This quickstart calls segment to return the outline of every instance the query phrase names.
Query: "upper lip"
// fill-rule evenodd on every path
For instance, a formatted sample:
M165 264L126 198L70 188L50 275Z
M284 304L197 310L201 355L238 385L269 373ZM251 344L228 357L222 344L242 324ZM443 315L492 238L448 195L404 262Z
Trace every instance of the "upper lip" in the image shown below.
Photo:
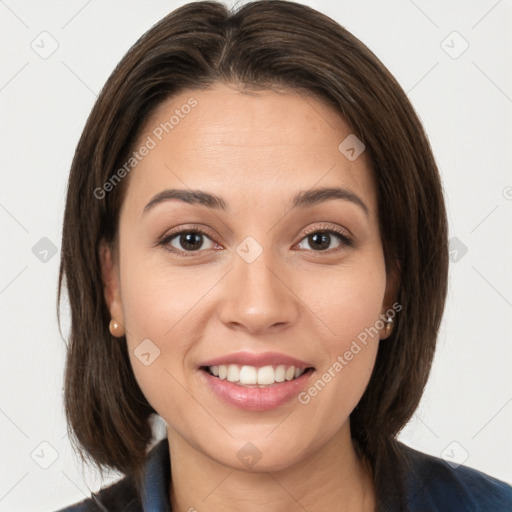
M297 368L305 369L312 366L312 365L302 360L283 354L275 352L254 353L250 352L242 351L210 359L200 364L201 367L233 364L260 367L274 365L278 365L293 366Z

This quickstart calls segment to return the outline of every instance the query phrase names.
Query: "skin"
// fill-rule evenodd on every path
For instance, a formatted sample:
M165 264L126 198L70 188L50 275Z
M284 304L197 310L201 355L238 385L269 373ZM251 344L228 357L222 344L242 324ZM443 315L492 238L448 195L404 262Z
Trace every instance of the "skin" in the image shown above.
M192 96L199 102L131 172L121 212L115 252L105 245L100 248L106 299L112 316L126 334L134 374L146 398L168 425L172 479L170 490L172 510L186 511L246 510L255 511L335 510L372 511L376 507L372 476L351 443L349 416L363 394L373 369L379 342L376 336L306 406L294 399L272 411L248 412L223 402L202 383L198 366L207 359L243 350L254 352L276 351L311 363L316 368L307 385L312 385L350 346L353 340L393 305L397 279L386 271L378 222L376 188L366 153L350 162L337 147L352 132L341 117L322 101L295 91L244 93L234 86L217 84L203 91L187 91L164 102L146 123L137 146ZM170 188L201 190L222 196L230 211L222 211L174 200L159 203L144 214L144 208L157 193ZM359 197L369 212L349 200L333 199L305 208L290 209L289 201L297 192L322 187L344 187ZM174 229L200 226L209 232L200 249L182 257L157 242ZM332 234L329 249L318 250L308 236L329 228L340 228L354 240L351 247ZM248 264L235 250L248 235L263 248L260 257ZM161 354L147 367L133 353L144 339L150 339ZM250 469L236 455L248 441L255 445L262 458ZM184 251L178 236L166 245Z

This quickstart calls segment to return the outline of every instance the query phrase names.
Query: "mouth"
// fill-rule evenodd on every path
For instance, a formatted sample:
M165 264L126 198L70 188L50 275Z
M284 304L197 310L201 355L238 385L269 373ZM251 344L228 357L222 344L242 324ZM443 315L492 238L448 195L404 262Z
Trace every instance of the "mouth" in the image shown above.
M207 392L232 407L249 411L260 412L273 410L290 402L307 386L316 369L310 363L282 353L272 352L257 353L249 351L241 351L200 362L198 369L201 380L206 386Z
M200 368L211 376L221 380L225 380L240 387L249 388L266 388L298 379L305 374L314 371L314 367L307 367L303 368L292 365L268 365L259 367L255 366L234 364L219 364L221 365L203 366Z

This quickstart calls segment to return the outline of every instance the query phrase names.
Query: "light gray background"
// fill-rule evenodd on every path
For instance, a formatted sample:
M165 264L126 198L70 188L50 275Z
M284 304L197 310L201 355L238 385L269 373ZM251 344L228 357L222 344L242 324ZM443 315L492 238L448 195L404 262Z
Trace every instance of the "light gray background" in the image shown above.
M511 0L453 1L350 1L318 0L304 2L333 17L368 45L399 80L419 114L430 137L444 182L452 242L449 298L432 375L420 407L400 438L417 449L468 465L512 483L512 388L511 384L512 256L512 181L510 148L512 139L512 81L510 59L512 53ZM76 143L99 90L121 57L145 30L184 1L44 1L0 0L0 45L1 163L0 214L2 245L0 292L2 349L0 410L1 450L0 511L50 511L83 498L102 484L95 474L82 471L67 439L61 397L65 346L59 334L55 311L56 286L59 257L50 251L53 245L60 250L61 225L67 176ZM67 332L68 318L65 311L62 328Z

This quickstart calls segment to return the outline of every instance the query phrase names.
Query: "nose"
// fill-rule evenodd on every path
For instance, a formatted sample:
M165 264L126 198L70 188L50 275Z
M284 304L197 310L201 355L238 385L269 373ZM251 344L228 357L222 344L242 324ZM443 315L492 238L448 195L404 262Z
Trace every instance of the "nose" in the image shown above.
M226 277L218 311L220 320L231 329L243 330L251 334L265 334L288 328L295 323L299 315L300 301L293 291L294 286L292 274L283 270L270 256L266 250L258 258L250 264L234 253L233 268Z

